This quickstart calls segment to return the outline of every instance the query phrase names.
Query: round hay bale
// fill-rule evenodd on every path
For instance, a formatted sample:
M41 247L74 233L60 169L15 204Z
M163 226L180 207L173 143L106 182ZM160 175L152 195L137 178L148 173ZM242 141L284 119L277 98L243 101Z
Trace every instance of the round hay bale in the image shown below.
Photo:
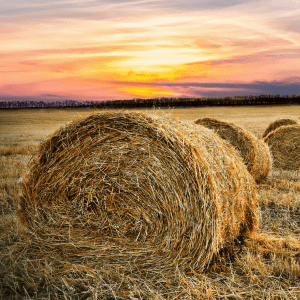
M176 266L187 268L203 269L219 249L231 243L240 234L252 235L257 228L259 215L256 184L234 149L226 147L225 142L207 128L185 123L175 119L152 117L139 113L119 112L115 113L103 112L70 123L56 132L41 145L39 151L32 161L29 175L23 185L23 194L20 200L19 216L24 224L41 239L57 244L69 242L73 245L97 248L97 259L101 258L106 269L109 265L126 266L139 271L149 268L167 269Z
M215 131L220 137L228 142L237 149L241 156L248 170L258 184L263 181L269 176L272 166L272 162L270 152L266 144L251 133L244 129L232 123L225 122L214 118L207 117L195 121L196 124L204 126Z
M271 132L266 136L265 141L269 146L273 159L273 163L274 167L284 170L291 170L295 171L300 169L300 125L290 125L288 126L282 126Z
M296 120L288 118L282 118L284 119L279 119L272 122L267 128L264 132L262 136L262 138L268 137L267 136L268 134L273 131L282 126L295 125L299 123Z

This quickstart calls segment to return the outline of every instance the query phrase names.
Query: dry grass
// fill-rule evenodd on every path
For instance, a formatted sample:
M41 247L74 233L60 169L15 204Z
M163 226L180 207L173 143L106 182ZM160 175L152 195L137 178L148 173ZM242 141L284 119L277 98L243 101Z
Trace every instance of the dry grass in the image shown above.
M35 151L29 147L16 148L12 147L8 148L9 147L3 147L1 148L0 149L0 156L4 156L17 155L29 155L34 153Z
M227 141L237 149L241 156L250 173L258 184L263 181L269 176L272 166L272 162L271 157L268 146L251 133L245 129L232 123L225 122L214 118L207 117L205 118L196 119L195 123L206 127L213 130L223 139Z
M4 214L8 214L13 212L16 210L19 197L21 192L21 188L20 184L23 176L24 176L24 170L26 170L29 156L25 155L14 154L7 156L2 154L0 157L0 210Z
M269 147L273 158L274 167L284 170L292 170L296 171L300 169L300 125L290 125L288 126L282 126L273 131L269 133L265 139L266 145L267 143Z
M274 188L278 190L288 191L293 190L297 192L299 192L300 190L300 183L289 180L285 180L274 178L267 180L260 186L265 186L271 188L271 189Z
M286 118L282 118L284 119L279 119L274 121L269 125L265 131L262 136L262 138L266 138L269 133L273 131L282 126L294 125L298 124L298 121L294 119Z
M0 299L160 299L299 299L300 295L300 252L298 243L300 239L300 193L295 187L299 182L299 172L274 169L268 182L275 182L274 186L265 183L259 186L259 198L261 213L260 227L257 236L252 238L242 237L235 241L234 247L222 251L218 257L214 257L209 267L202 272L176 270L172 273L156 272L156 278L152 281L142 280L141 274L131 271L132 266L128 264L127 273L124 278L119 270L104 273L100 263L96 267L97 257L102 254L95 249L87 254L84 242L71 256L73 244L57 245L53 243L42 243L37 236L26 233L14 212L16 205L14 201L18 198L11 197L7 204L8 210L2 210L0 221ZM227 118L259 136L270 121L278 116L278 108L246 108L243 116L243 110L215 108L173 110L170 112L185 120L194 120L199 114L217 116L223 119ZM12 184L6 188L7 193L0 201L6 201L13 191L20 191L21 179L27 172L26 165L30 156L13 154L8 156L1 156L1 182ZM49 116L48 124L34 135L26 135L31 129L31 125L20 118L23 123L21 127L24 140L15 147L27 147L27 143L32 144L38 139L44 140L45 132L51 128L51 120ZM280 109L284 115L292 116L297 114L297 107L286 106ZM66 123L67 116L71 118L70 111L66 111L60 122L60 126ZM11 143L7 140L8 144L17 143L17 133L12 132ZM36 115L30 114L31 120L41 121L37 110ZM11 123L4 126L14 128L17 120L11 119ZM58 126L59 119L53 123L52 134ZM2 283L3 273L6 277L6 284ZM146 296L139 294L144 289ZM1 130L0 139L4 136ZM119 292L114 294L114 289ZM52 115L56 119L56 113ZM57 274L63 274L60 278Z

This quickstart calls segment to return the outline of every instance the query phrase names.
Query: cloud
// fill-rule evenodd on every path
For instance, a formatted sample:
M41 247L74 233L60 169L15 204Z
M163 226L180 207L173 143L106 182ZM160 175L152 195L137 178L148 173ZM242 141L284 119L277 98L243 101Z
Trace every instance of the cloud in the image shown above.
M248 64L250 63L263 61L266 62L266 59L274 60L274 59L278 60L285 59L299 59L300 55L300 49L288 48L289 49L285 49L266 51L258 52L253 54L236 56L233 57L228 59L223 59L206 61L194 62L186 65L198 65L196 64L205 65L209 65L214 66L212 65L234 64Z
M298 20L294 20L288 23L290 24L287 25L287 29L295 32L300 33L300 21ZM299 15L298 16L299 18Z
M189 12L221 11L225 9L232 9L232 7L239 7L244 5L248 5L254 9L257 8L256 3L261 1L245 0L231 0L227 1L221 0L189 0L185 1L179 0L174 0L170 2L169 0L130 0L126 1L120 0L67 0L55 1L41 0L37 1L21 0L16 1L2 0L0 4L0 16L7 17L24 16L25 18L31 16L36 20L56 18L84 19L94 20L114 18L127 18L153 16L159 16L167 14L181 14Z
M299 9L294 11L293 10L286 14L286 15L276 19L272 22L272 26L273 25L281 29L281 30L285 30L293 32L300 33L300 2L299 4Z
M201 96L208 96L212 97L219 96L224 96L228 95L233 96L247 94L259 95L262 94L278 94L285 95L300 94L300 77L298 78L290 78L283 81L256 81L245 83L231 83L227 82L223 83L215 82L161 82L156 83L134 82L114 82L119 85L144 86L149 86L162 87L167 88L170 92L186 94L190 95L190 97Z
M40 94L42 95L32 96L18 96L20 95L12 96L0 96L0 101L36 101L34 102L40 101L44 101L48 102L53 101L62 101L70 98L61 95L49 94ZM77 98L76 100L78 100Z
M66 0L60 1L34 1L34 2L25 0L27 1L5 1L4 3L0 2L0 15L3 21L10 22L19 23L28 22L29 19L31 24L32 23L39 21L53 20L53 18L58 18L79 19L83 18L90 19L95 19L104 18L106 15L106 13L101 14L101 10L97 12L97 17L92 11L92 8L96 6L101 9L101 6L94 1L70 1ZM89 13L89 7L91 10Z
M173 10L177 10L182 12L200 10L209 10L220 9L229 8L233 6L250 3L253 2L257 2L254 0L231 0L227 1L221 0L187 0L189 1L173 0L172 2L165 0L166 1L161 1L155 4L155 8L163 9L168 11Z
M53 98L57 99L61 98L65 98L65 96L63 96L56 94L41 94L40 96L44 98L44 97L47 98Z
M278 94L285 95L300 94L300 77L288 78L282 81L254 81L246 83L238 82L240 83L226 82L222 83L218 82L160 82L156 83L134 82L110 82L107 89L102 91L98 88L87 87L91 95L86 97L86 93L80 88L77 92L74 88L70 94L63 90L59 90L63 93L40 93L30 96L28 93L27 96L17 95L5 95L5 93L0 96L0 101L5 101L16 100L21 101L25 100L44 101L54 101L67 99L86 100L98 100L131 99L139 96L133 91L146 90L153 91L153 94L144 95L142 98L157 97L163 96L168 97L217 97L232 96L269 94L274 95ZM124 93L114 94L113 89L121 89L117 87L121 87L126 86L130 92ZM26 86L20 88L27 90Z
M48 49L46 48L42 49L22 50L10 52L0 52L0 57L4 58L33 57L38 57L40 56L47 57L47 55L52 56L58 56L63 55L66 59L70 55L74 57L78 56L79 58L87 56L87 57L110 55L112 56L119 51L132 51L132 46L127 43L127 46L126 44L106 46L98 45L100 46L92 46L88 47L84 46L80 47L68 47L58 48L60 47ZM142 46L135 45L134 51L142 50Z
M38 64L36 62L28 61L22 61L20 62L19 63L19 64L24 65L28 65L33 66Z

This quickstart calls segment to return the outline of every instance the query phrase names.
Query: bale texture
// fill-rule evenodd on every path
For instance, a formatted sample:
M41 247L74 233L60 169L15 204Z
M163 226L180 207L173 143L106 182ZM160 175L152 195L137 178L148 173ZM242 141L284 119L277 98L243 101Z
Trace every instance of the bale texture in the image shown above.
M196 124L204 126L215 131L220 137L228 142L237 149L243 160L248 170L253 177L257 183L264 181L269 175L271 171L272 165L271 155L267 145L261 140L260 140L251 133L244 129L232 123L225 122L214 118L203 118L195 121Z
M269 147L273 158L273 163L274 167L284 170L288 170L295 171L299 170L300 166L300 125L291 125L287 126L282 126L268 134L265 140Z
M32 161L30 172L23 186L23 194L20 200L19 215L22 221L36 236L56 244L72 243L73 246L91 248L103 262L103 267L116 266L139 271L149 268L166 271L175 267L203 269L219 249L231 243L240 234L252 235L257 228L259 215L256 184L234 149L207 128L185 123L175 119L151 117L141 113L118 112L114 113L103 112L75 121L60 129L40 145L39 151Z
M288 118L283 118L285 119L280 119L276 120L270 124L269 125L263 134L262 137L263 138L267 137L268 134L273 131L282 126L295 125L299 123L296 120Z

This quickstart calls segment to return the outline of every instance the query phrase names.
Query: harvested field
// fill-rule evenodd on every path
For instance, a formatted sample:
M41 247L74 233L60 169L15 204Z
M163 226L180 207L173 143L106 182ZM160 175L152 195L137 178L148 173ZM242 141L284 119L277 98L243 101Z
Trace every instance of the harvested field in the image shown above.
M282 118L284 119L279 119L274 121L269 125L265 131L262 136L262 138L266 138L269 133L273 131L282 126L294 125L298 124L297 120L289 118Z
M153 257L145 257L144 266L138 265L142 260L140 256L126 248L124 242L118 249L109 247L104 241L112 237L116 239L117 231L107 232L101 243L96 231L88 230L87 225L97 224L96 212L85 202L86 213L93 218L76 223L74 227L63 225L55 231L49 226L39 231L38 224L32 224L29 231L20 221L16 213L20 194L24 195L22 185L26 183L25 177L30 175L28 166L38 161L30 156L40 147L40 143L47 145L46 136L53 136L61 126L72 126L65 124L72 120L77 111L67 110L41 110L25 111L0 112L0 179L1 192L0 197L0 299L116 299L120 300L153 299L171 300L182 299L298 299L300 295L300 212L299 171L273 169L268 179L257 187L259 207L261 214L256 234L252 236L240 235L232 243L213 255L209 264L200 271L192 263L180 264L180 256L186 253L183 246L170 250L172 242L191 240L189 236L180 237L177 233L184 228L173 225L173 236L168 232L170 253L175 252L180 255L174 258L174 264L167 269L167 258L159 265ZM161 111L143 110L149 116L164 123L172 115L189 123L185 129L194 128L193 121L198 116L211 116L235 123L258 137L272 120L280 117L278 108L256 107L245 108L206 108L178 109ZM154 229L155 224L162 224L151 208L143 207L144 216L122 214L132 223L139 224L133 217L138 217L143 228ZM282 106L279 112L291 118L300 116L300 107ZM65 210L58 214L57 203L52 198L53 213L58 219L71 223L66 217L69 212ZM133 227L129 226L119 241L125 240L128 245L131 238L138 237ZM185 211L186 204L192 203L192 199L183 201L175 209L183 216L189 215ZM155 238L149 234L148 246L159 249L154 255L160 256L164 249L151 243ZM109 212L107 207L106 215L116 222L116 226L107 228L120 228L117 217ZM117 263L124 258L124 251L132 254L123 266ZM150 153L163 156L164 148L154 148ZM80 118L89 116L92 111L78 110ZM146 216L155 216L158 222L147 223ZM162 223L170 227L175 221L175 213L172 219ZM230 190L220 191L224 200ZM174 185L177 178L173 176L175 182L166 181L170 188ZM152 169L158 170L158 163L155 159ZM221 175L218 185L227 181ZM135 168L130 168L132 173L137 171L138 163ZM175 187L173 193L179 193L179 187ZM111 257L109 252L114 252L117 256ZM212 139L209 145L215 144L216 140ZM182 218L178 224L185 225ZM59 169L56 174L63 177ZM76 203L74 209L81 209ZM179 132L180 122L175 132ZM208 162L216 162L220 157ZM152 267L147 260L154 262ZM118 156L110 158L117 161ZM72 160L67 168L72 167ZM210 148L211 154L216 150ZM33 157L38 158L41 152ZM167 157L166 163L172 159ZM130 209L134 213L133 205ZM49 218L51 213L47 211ZM191 156L189 162L193 161Z
M268 144L273 158L274 167L285 170L292 170L297 171L300 167L300 125L291 125L287 126L282 126L273 131L269 133L265 139L266 144Z
M213 130L223 139L227 141L237 149L249 171L257 183L264 181L269 175L271 171L272 166L272 162L271 157L268 146L261 140L260 140L248 131L243 128L236 125L232 123L225 122L214 118L202 118L195 121L196 124L201 125Z

